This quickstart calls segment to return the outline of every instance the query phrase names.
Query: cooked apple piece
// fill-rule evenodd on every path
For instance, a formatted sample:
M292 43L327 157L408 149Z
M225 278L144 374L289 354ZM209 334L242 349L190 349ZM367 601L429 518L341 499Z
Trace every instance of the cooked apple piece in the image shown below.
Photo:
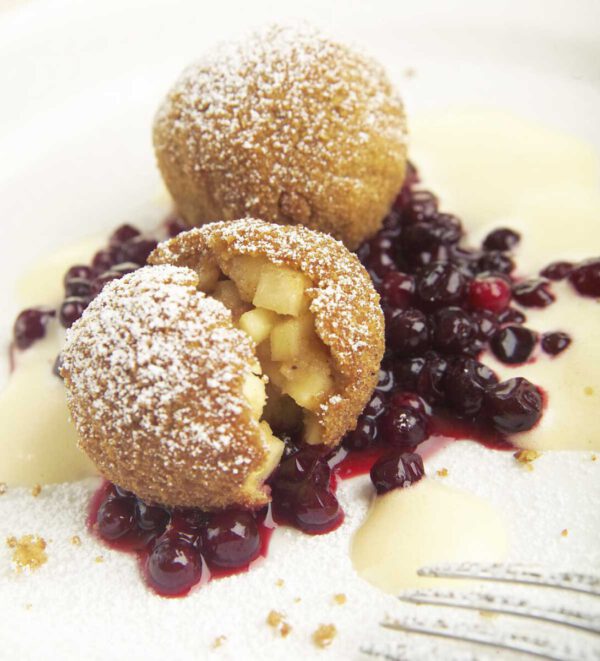
M304 434L303 439L307 444L316 445L320 444L322 440L321 427L316 416L309 411L304 411L303 419L304 425Z
M297 404L304 408L314 410L321 402L333 386L333 382L328 365L324 363L303 363L298 365L294 364L286 364L281 366L281 372L285 379L282 390L291 396Z
M230 280L222 280L217 282L212 293L212 297L222 302L227 308L231 310L234 320L242 314L248 309L248 305L242 301L235 283Z
M268 337L272 330L278 322L279 317L275 312L260 308L256 308L243 314L240 318L238 323L240 328L253 338L256 344L259 344Z
M316 335L314 328L314 316L310 313L305 313L298 317L284 320L277 324L272 330L270 339L271 351L271 358L276 361L284 362L289 361L293 361L320 343L319 339Z
M255 374L248 373L245 378L243 383L242 390L243 394L249 403L253 415L256 419L260 418L266 403L266 395L265 384L261 378Z
M268 456L265 463L260 470L250 475L247 479L246 484L247 488L255 489L264 482L278 465L284 450L284 444L281 440L274 436L268 423L262 420L259 425L261 436L268 449Z
M261 270L255 294L252 301L255 306L272 310L280 314L296 316L308 308L309 301L304 292L311 284L310 279L303 274L288 268L271 264L265 264Z
M242 299L247 302L252 302L254 297L262 270L267 263L263 258L250 256L239 256L232 259L227 268L228 275L236 284Z

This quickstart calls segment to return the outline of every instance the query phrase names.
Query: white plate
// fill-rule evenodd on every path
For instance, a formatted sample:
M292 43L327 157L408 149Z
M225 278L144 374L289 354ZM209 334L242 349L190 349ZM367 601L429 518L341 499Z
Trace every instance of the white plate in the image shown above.
M365 46L385 63L406 99L409 113L456 104L482 104L509 109L578 135L600 149L599 42L600 4L594 0L483 3L476 0L455 3L427 2L227 2L112 0L84 3L65 0L26 0L0 12L0 215L2 219L1 308L0 341L7 342L16 307L13 288L19 274L39 256L79 238L110 229L122 221L150 222L160 184L151 149L150 125L157 102L186 63L220 39L230 39L251 26L273 20L305 18ZM315 653L308 639L317 622L336 621L341 637L323 657L355 658L359 643L376 635L376 622L395 602L351 576L347 552L348 529L359 524L366 503L348 504L361 491L359 484L343 493L349 514L344 534L300 542L289 533L276 544L266 566L249 574L213 584L184 600L166 601L150 596L133 576L135 568L128 557L107 553L90 540L80 549L69 549L67 539L53 539L48 565L37 576L21 577L17 589L9 570L7 549L0 549L0 658L203 658L213 637L225 632L230 640L218 653L224 658L295 658ZM528 483L521 476L504 496L493 483L474 488L514 514L511 533L529 541L529 558L559 562L562 549L544 538L567 526L561 516L581 529L583 542L574 541L569 561L599 564L598 547L584 531L600 522L580 520L578 511L589 511L589 501L600 493L581 489L578 456L554 454ZM52 522L73 521L73 533L83 530L83 512L78 504L84 486L48 490L47 496L34 502L26 495L11 499L27 531L52 530ZM457 485L474 487L466 472L476 471L484 451L468 446L443 459ZM270 608L288 609L295 633L284 641L275 639L263 622ZM348 604L334 612L323 585L349 594ZM276 576L286 577L287 590L275 601L272 586ZM305 554L309 575L298 574L293 552ZM506 457L496 455L488 467L501 469ZM4 581L11 585L10 598L2 598ZM92 561L100 552L108 558L101 566ZM0 520L0 537L13 533ZM408 67L417 70L414 79L403 76ZM564 495L546 508L557 489Z

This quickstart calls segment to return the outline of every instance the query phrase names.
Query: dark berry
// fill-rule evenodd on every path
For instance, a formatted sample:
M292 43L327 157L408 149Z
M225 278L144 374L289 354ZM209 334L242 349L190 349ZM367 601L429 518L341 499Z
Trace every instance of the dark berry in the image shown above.
M131 239L140 235L140 231L131 225L129 224L123 224L113 232L113 233L110 237L109 242L111 246L115 246L123 244Z
M139 269L140 265L133 262L121 262L116 264L111 267L110 271L124 275L131 273Z
M558 261L550 264L539 273L543 277L553 281L560 281L567 277L573 269L573 263L562 261Z
M499 326L498 320L495 314L488 310L483 309L481 310L476 310L471 313L471 318L476 326L476 334L477 338L485 342L487 342L496 332Z
M352 431L348 432L344 438L343 443L344 447L354 450L362 450L372 446L375 442L377 437L377 424L374 418L363 414L358 419L356 428Z
M499 251L491 251L483 254L478 261L478 268L479 272L495 272L505 274L510 274L514 269L515 265L510 256L503 252Z
M117 260L113 251L109 250L99 250L94 256L92 261L92 265L93 269L96 274L105 272L111 268L113 264L121 260Z
M61 371L63 362L63 358L61 353L59 353L56 357L56 358L53 365L52 372L57 377L62 379Z
M70 328L81 316L85 310L89 302L89 299L81 297L69 297L64 300L59 311L59 319L64 328Z
M568 277L570 281L580 295L594 297L600 297L600 258L594 258L586 261L576 266Z
M147 569L149 580L158 593L165 595L182 595L188 592L201 578L202 569L199 555L193 544L187 539L174 535L166 535L159 539L148 558Z
M31 308L22 311L16 318L13 329L13 336L15 344L21 350L29 348L34 342L44 337L46 333L46 329L49 319L57 314L54 310L47 308Z
M407 449L414 448L428 437L428 426L425 418L418 414L413 409L390 406L387 412L382 419L380 424L383 436L383 440L388 444L398 448Z
M156 240L141 236L137 236L122 244L117 251L118 262L133 262L140 265L144 265L151 252L156 248L157 244Z
M92 295L97 296L109 282L120 279L124 275L114 270L109 270L99 275L93 280L92 285Z
M328 485L330 479L331 471L326 461L323 459L322 454L316 447L307 446L281 462L273 478L273 488L280 489L286 489L295 488L300 483L308 482L321 485Z
M477 416L483 405L485 389L497 383L497 376L486 366L472 358L460 358L452 363L446 372L445 379L446 404L462 416L471 417Z
M421 357L415 357L396 362L395 369L396 382L399 388L409 390L416 390L418 379L425 365L425 358Z
M430 249L417 252L408 252L404 253L404 258L407 270L417 273L423 268L431 265L435 263L444 263L450 260L451 251L449 247L443 244L431 247Z
M542 336L541 343L541 347L544 352L550 355L557 355L565 350L571 343L571 337L565 332L558 331L556 332L546 333Z
M537 341L537 337L536 333L522 326L510 325L501 329L495 334L490 343L491 348L495 356L501 361L507 364L517 364L526 362L530 357L535 347Z
M137 525L143 530L153 534L151 536L161 536L165 530L170 518L169 512L162 507L149 505L138 499L136 503L135 514Z
M510 229L502 228L493 231L488 234L483 243L484 250L511 251L519 242L521 237L518 233Z
M66 273L63 281L65 285L71 280L80 278L88 281L92 279L94 275L93 271L91 267L86 265L75 265L71 267Z
M538 279L521 282L513 286L513 296L516 301L523 306L528 307L544 308L554 302L555 298L549 289L549 284L547 281Z
M341 523L343 514L336 497L333 493L324 487L305 484L299 489L292 506L293 520L296 526L303 531L310 534L319 534L331 531Z
M375 388L379 391L383 393L388 393L392 391L395 386L395 379L393 370L390 366L386 366L382 365L379 370L378 377L378 382Z
M165 225L168 236L172 238L189 229L189 227L182 218L175 216L167 219Z
M443 381L448 365L447 360L434 352L427 352L424 365L417 379L415 391L432 404L441 403L444 399L444 392Z
M447 307L437 311L433 318L433 343L436 349L441 351L454 353L459 352L466 348L474 338L477 330L476 326L465 311L457 307Z
M92 284L88 279L78 278L72 278L65 282L65 293L66 297L89 297L92 292Z
M385 276L380 287L382 297L385 303L392 308L401 310L409 307L415 292L415 281L413 276L396 271L390 271Z
M516 377L493 386L487 390L485 397L485 408L487 417L498 431L509 434L526 431L534 427L541 417L543 401L542 396L538 388L526 379L521 377Z
M393 313L387 327L387 333L390 347L402 356L407 356L421 352L428 347L429 341L429 329L426 315L418 309L411 308L404 311L400 311Z
M403 408L408 409L420 415L423 419L428 420L432 414L432 408L424 399L414 392L406 391L399 391L392 395L389 402L390 408Z
M363 415L373 418L377 418L385 412L386 406L386 396L382 393L375 390L369 402L366 406L363 412Z
M498 313L506 309L510 303L511 297L511 290L510 286L503 278L499 277L479 275L470 283L468 300L470 307L476 310L487 310Z
M417 482L424 476L425 472L421 456L416 453L404 453L394 452L384 456L377 460L371 469L370 474L371 480L378 494L384 494L396 488L403 488L408 487Z
M147 541L137 523L135 516L135 499L131 497L117 496L105 501L99 509L96 518L98 533L104 539L110 541L120 541L122 545L131 549L143 547Z
M222 568L238 568L246 566L259 555L261 544L258 526L252 513L244 511L225 510L212 515L209 522L202 531L201 540L202 553L210 565Z
M508 308L504 311L498 315L498 322L501 324L523 324L526 320L526 315L521 311L515 308Z
M402 214L403 222L418 223L436 216L438 205L438 199L429 191L414 191L411 195L407 203L402 210Z
M450 260L468 279L479 272L478 261L481 253L457 246L453 246L450 255Z
M423 269L417 283L417 296L427 309L435 309L441 307L460 304L465 297L467 286L467 279L456 266L450 263L436 263Z

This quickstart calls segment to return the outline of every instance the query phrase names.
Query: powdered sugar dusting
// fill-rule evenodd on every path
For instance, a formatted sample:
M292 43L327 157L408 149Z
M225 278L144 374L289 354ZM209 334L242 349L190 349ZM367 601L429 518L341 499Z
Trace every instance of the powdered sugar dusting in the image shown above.
M107 477L146 498L170 504L210 504L214 488L224 491L217 497L227 501L264 457L265 451L241 389L244 376L254 359L253 348L246 335L233 327L230 312L219 302L196 290L197 275L189 269L162 266L144 268L108 284L68 333L63 354L63 371L68 391L68 403L79 433L81 445Z

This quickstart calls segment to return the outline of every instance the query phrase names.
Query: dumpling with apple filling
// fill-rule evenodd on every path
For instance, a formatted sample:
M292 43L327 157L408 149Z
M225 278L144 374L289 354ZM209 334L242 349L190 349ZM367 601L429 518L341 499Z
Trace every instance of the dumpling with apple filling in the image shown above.
M299 226L284 226L248 218L236 221L211 223L184 233L158 246L148 259L152 265L169 264L193 269L198 276L198 286L207 296L220 301L231 311L233 322L254 344L263 375L268 378L267 400L262 416L276 434L288 434L307 443L334 446L340 442L346 432L353 429L376 384L379 365L384 351L384 324L378 296L367 273L355 255L330 236Z

